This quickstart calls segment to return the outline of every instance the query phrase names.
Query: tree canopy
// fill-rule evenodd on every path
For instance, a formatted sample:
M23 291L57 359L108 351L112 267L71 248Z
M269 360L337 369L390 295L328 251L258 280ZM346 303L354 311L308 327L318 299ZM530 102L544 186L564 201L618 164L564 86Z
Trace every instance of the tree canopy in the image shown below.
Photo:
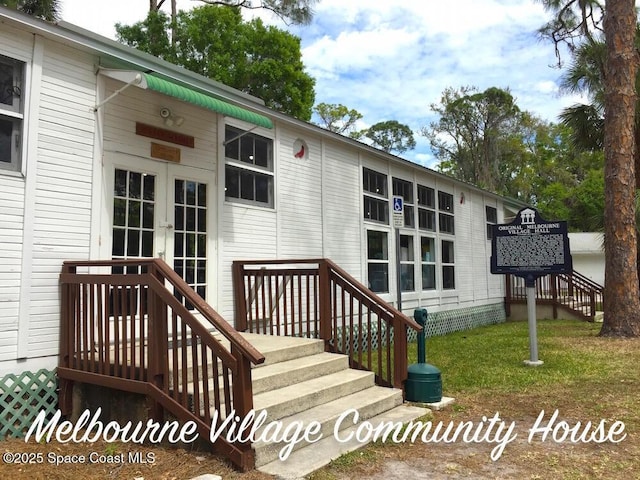
M266 26L259 18L247 22L243 21L240 9L221 6L204 5L187 12L181 10L176 17L174 42L170 39L171 18L162 11L150 11L146 19L131 26L116 24L118 40L126 44L260 98L271 108L303 120L309 120L315 96L313 78L305 72L301 57L300 38L272 26Z
M47 21L52 22L59 20L61 7L60 0L0 0L0 5L18 10L22 12Z
M355 109L351 109L341 104L329 104L322 102L316 105L313 110L319 118L317 125L330 131L355 138L360 138L363 134L356 129L356 123L363 118L362 114Z
M412 130L406 125L402 124L395 120L379 122L366 129L363 133L364 137L370 140L373 146L379 148L388 153L395 152L400 154L415 148L416 144Z
M521 157L524 153L525 140L531 135L531 130L535 122L531 115L520 110L509 90L492 87L481 92L475 87L462 87L458 89L448 87L443 93L439 104L431 104L431 110L439 115L439 120L422 129L421 133L428 138L435 156L439 161L441 170L461 180L495 192L517 196L517 192L505 191L505 187L509 185L514 169L526 163Z
M287 24L293 23L294 24L306 25L310 23L313 17L313 6L320 0L261 0L257 1L253 0L198 0L210 5L239 7L249 9L264 9L270 11L276 15Z

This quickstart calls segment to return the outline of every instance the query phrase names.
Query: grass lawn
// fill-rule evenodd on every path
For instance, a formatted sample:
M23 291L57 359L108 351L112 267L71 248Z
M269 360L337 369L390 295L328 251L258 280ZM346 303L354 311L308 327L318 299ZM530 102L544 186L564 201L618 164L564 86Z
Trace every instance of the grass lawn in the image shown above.
M538 322L539 357L545 363L538 367L526 367L522 361L529 358L528 327L527 322L512 322L426 339L427 362L436 365L442 373L444 395L457 398L454 405L432 415L432 424L469 421L479 424L484 416L490 418L497 412L506 423L516 423L518 439L507 446L501 458L494 462L489 457L494 444L454 442L450 443L377 444L339 459L313 476L315 480L343 478L404 478L421 473L427 478L526 478L535 479L640 478L640 339L627 340L597 337L601 324L558 320ZM529 430L544 409L546 424L557 409L557 422L566 421L569 425L605 422L605 432L616 420L624 423L627 436L621 443L573 443L568 440L557 443L549 437L543 442L538 434L529 442ZM417 362L417 351L413 344L409 363Z
M539 357L545 363L538 367L526 367L522 361L529 358L528 329L526 322L501 324L427 339L427 361L442 370L444 395L455 397L456 404L421 420L434 424L459 424L466 421L478 425L497 414L505 424L515 424L517 438L506 446L501 457L495 461L491 460L491 451L497 445L489 442L428 442L378 443L339 458L330 465L312 475L313 480L363 479L406 480L416 478L433 480L456 479L640 479L640 339L627 340L597 337L601 325L583 322L543 321L538 323ZM0 461L0 478L23 479L142 479L182 480L206 473L216 473L226 480L269 480L271 476L255 471L243 474L235 471L215 456L195 451L128 444L106 444L102 441L92 444L41 444L14 439L0 442L0 451L69 455L110 454L134 451L155 456L154 464L91 465L70 463L56 467L46 463L9 465ZM557 409L558 420L571 424L604 421L607 429L616 421L623 422L627 436L621 443L580 443L528 440L528 432L543 409L546 422ZM414 344L409 363L418 361Z

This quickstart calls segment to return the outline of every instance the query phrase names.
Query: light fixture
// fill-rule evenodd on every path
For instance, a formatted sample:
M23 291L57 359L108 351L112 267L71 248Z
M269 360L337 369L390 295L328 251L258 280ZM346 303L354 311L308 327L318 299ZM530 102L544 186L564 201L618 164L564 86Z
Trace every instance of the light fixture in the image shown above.
M164 119L164 123L166 127L177 126L181 126L184 122L184 118L180 116L174 116L171 110L167 107L162 107L160 110L160 117Z

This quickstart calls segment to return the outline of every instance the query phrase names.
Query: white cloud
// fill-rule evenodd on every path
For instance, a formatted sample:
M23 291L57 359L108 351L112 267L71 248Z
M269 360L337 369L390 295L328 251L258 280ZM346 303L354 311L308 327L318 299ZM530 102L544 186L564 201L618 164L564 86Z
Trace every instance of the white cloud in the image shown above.
M397 0L319 0L312 25L287 27L270 13L259 13L263 20L288 29L302 39L303 60L309 73L316 79L316 102L341 103L362 113L367 125L391 119L407 124L416 132L435 118L428 105L438 102L444 88L473 85L482 90L493 86L510 89L520 107L553 122L562 108L576 102L576 98L558 95L557 82L561 72L553 67L556 62L553 45L539 40L535 32L549 18L537 0L450 0L446 2ZM132 23L145 18L148 2L140 0L91 1L90 10L87 0L63 0L63 19L113 38L115 22ZM421 163L433 162L433 157L424 138L417 137L419 147L403 156ZM178 0L178 8L187 9L202 3L194 0Z

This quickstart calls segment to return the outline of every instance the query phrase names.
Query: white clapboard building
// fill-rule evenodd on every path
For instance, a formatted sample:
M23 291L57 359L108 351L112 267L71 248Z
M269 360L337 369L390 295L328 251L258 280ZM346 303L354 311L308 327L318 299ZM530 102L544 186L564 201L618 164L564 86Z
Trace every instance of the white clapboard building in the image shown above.
M161 257L233 326L234 310L231 265L237 259L330 259L391 304L397 303L396 272L400 270L403 312L411 316L415 308L423 307L440 320L442 332L504 320L504 277L489 273L490 225L513 215L522 205L389 154L270 109L254 97L69 24L52 25L0 7L0 379L55 369L58 361L61 316L59 278L63 261L145 257ZM404 225L396 242L391 202L394 195L404 196Z

